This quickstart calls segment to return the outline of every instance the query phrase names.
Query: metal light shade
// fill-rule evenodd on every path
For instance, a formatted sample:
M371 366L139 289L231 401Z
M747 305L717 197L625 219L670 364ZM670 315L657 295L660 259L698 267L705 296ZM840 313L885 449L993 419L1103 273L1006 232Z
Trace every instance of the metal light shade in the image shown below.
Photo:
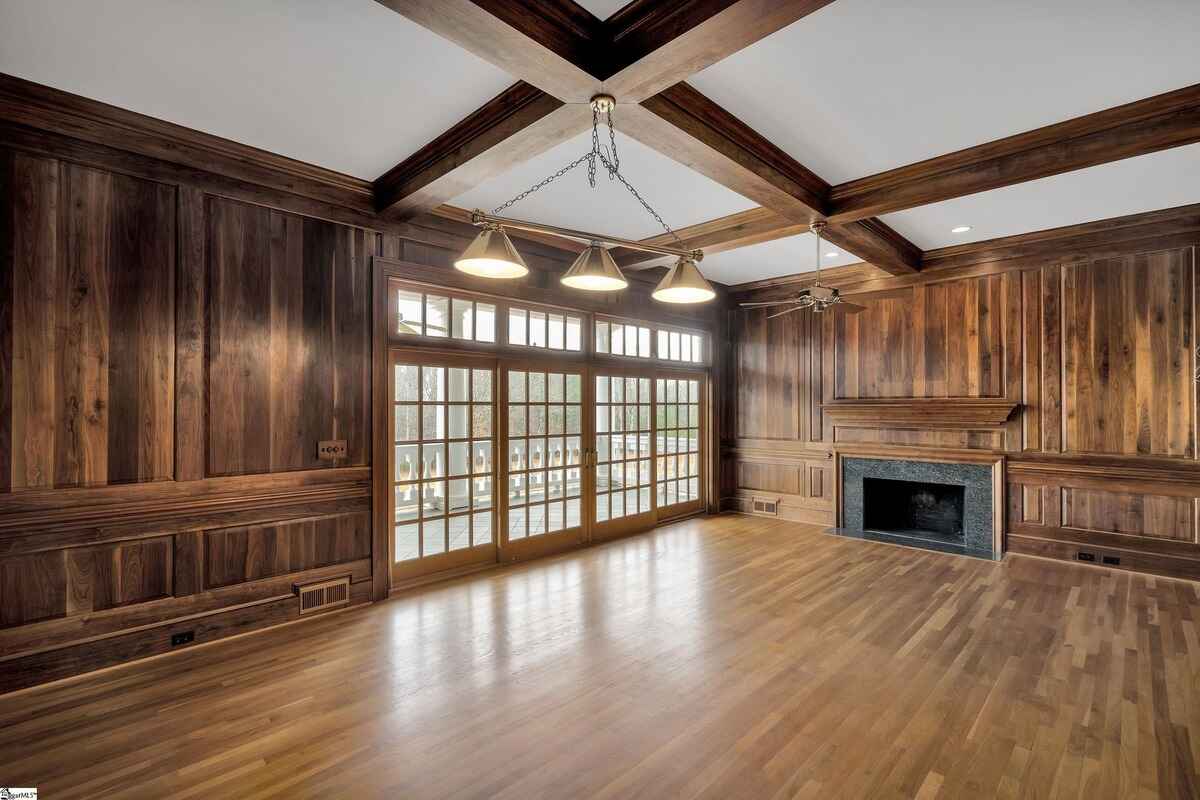
M517 278L525 276L530 271L506 233L499 226L487 225L477 236L455 262L455 268L465 273L486 278Z
M594 243L582 252L560 280L562 284L572 288L593 291L612 291L626 288L628 284L608 250Z
M716 294L710 283L705 279L692 258L680 258L662 279L652 294L653 298L661 302L683 304L707 302L713 299Z

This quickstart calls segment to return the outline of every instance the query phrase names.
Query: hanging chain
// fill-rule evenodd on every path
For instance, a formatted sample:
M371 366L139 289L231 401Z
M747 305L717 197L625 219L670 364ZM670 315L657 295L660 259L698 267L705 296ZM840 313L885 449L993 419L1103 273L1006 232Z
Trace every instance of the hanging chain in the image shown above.
M598 129L600 112L593 107L592 132L592 147L590 151L491 211L491 215L497 215L566 174L586 161L588 165L588 182L591 189L596 187L596 166L597 160L603 166L610 180L618 180L677 243L683 245L682 241L678 235L650 205L619 171L619 159L611 110L606 113L606 122L609 132L611 159L600 146Z

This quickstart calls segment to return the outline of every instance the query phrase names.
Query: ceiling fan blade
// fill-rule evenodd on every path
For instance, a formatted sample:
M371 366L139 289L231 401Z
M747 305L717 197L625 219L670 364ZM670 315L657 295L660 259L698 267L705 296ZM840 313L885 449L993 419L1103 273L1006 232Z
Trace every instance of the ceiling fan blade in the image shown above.
M856 314L865 310L865 307L856 304L841 301L830 306L830 308L841 313L852 314Z
M786 300L755 302L746 302L740 303L740 306L744 308L752 308L767 307L793 304L795 301L791 299Z
M769 315L766 319L772 319L786 315L802 309L805 307L803 306L797 305L786 310Z

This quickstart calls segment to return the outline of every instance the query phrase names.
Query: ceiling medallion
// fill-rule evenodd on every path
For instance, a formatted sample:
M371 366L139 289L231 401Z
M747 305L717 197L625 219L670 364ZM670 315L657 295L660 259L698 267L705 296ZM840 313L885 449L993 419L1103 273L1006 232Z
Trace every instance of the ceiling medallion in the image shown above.
M821 257L821 236L828 223L819 219L810 224L810 229L816 238L816 276L812 286L785 300L741 303L741 307L752 308L779 306L789 306L783 310L768 316L769 320L803 309L810 309L815 313L821 313L830 310L846 313L860 313L864 307L844 301L838 289L824 286L821 281L820 267Z
M472 212L472 223L483 228L455 263L456 269L472 275L491 278L518 278L528 274L528 268L507 234L507 230L522 230L584 241L588 245L560 280L564 286L590 291L612 291L626 288L628 283L608 248L614 246L676 257L675 263L653 291L652 297L662 302L683 304L705 302L715 298L715 291L699 270L697 263L703 259L703 250L686 250L678 235L647 202L621 173L615 138L613 112L616 102L612 95L598 94L590 100L593 116L591 149L569 164L488 213L477 209ZM619 181L680 246L669 247L500 216L502 212L586 162L589 187L595 188L598 163L611 179ZM601 147L599 125L602 114L608 129L609 147Z

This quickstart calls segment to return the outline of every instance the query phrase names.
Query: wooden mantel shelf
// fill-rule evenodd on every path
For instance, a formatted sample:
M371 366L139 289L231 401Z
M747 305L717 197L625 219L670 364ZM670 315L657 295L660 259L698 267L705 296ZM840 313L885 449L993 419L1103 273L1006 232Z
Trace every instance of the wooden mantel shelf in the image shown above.
M836 400L821 404L822 412L829 416L835 424L901 426L918 425L925 428L984 429L1001 427L1007 422L1019 404L1003 399L949 398L925 399L905 398L863 400Z

